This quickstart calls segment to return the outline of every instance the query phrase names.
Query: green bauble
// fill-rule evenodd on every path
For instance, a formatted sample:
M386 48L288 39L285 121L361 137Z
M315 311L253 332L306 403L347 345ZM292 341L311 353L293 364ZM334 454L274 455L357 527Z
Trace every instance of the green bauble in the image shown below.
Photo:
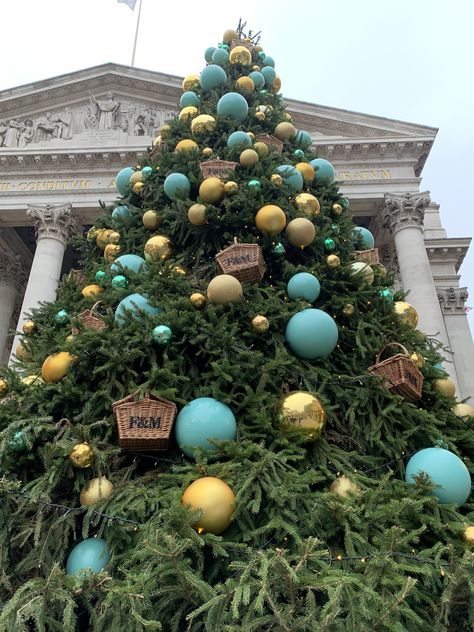
M97 271L95 275L95 280L98 282L96 283L102 284L106 281L107 275L105 271L104 271L101 270Z
M334 250L335 246L335 241L331 238L326 238L324 241L324 245L326 249L330 251Z
M252 189L260 189L261 187L261 183L259 180L255 179L254 179L250 181L249 181L247 186Z
M114 289L120 289L127 288L129 283L128 280L125 276L121 275L116 275L112 280L111 284Z
M153 341L161 345L167 345L171 340L172 336L172 332L171 328L165 325L158 325L153 329L152 333L152 337Z
M60 324L64 324L68 322L69 318L67 311L64 308L56 313L55 318L56 323Z
M272 247L272 251L274 255L280 256L284 255L286 251L284 245L281 243L277 243Z
M295 149L294 155L298 160L302 160L304 157L304 151L300 150L302 149L297 149L296 151Z

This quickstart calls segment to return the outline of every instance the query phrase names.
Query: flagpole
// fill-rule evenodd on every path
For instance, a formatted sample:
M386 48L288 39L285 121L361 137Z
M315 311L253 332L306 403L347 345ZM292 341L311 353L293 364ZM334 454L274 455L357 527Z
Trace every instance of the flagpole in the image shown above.
M140 21L142 4L142 0L140 0L138 15L136 29L134 43L132 57L131 66L134 67L136 50L137 44L138 34Z

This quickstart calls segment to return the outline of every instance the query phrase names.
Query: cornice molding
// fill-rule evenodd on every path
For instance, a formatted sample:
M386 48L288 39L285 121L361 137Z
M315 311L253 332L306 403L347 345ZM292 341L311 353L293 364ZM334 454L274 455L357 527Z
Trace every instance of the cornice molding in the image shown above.
M425 239L425 244L427 251L428 257L431 263L449 262L453 264L457 273L468 251L471 240L470 236L465 238L453 238L431 239Z

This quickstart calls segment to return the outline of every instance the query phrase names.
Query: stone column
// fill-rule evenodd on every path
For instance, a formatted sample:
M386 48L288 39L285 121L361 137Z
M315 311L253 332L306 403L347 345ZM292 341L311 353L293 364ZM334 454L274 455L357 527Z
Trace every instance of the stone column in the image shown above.
M394 239L402 284L405 291L409 292L407 299L416 309L419 315L418 328L430 337L436 337L448 351L445 366L459 393L459 385L454 364L449 356L452 351L441 311L424 241L423 230L424 215L425 209L430 203L430 197L428 192L422 193L384 194L385 201L382 211L382 218L385 226L392 234Z
M19 256L12 256L5 253L0 253L0 362L5 361L5 354L8 343L8 336L18 296L24 284L26 277L26 273L23 267Z
M33 219L36 231L37 241L35 253L21 309L17 330L21 331L22 325L28 318L28 313L42 302L53 302L56 297L56 292L59 282L64 252L68 238L77 229L77 221L71 213L71 204L64 204L55 206L51 205L40 206L30 205L27 210L27 215ZM10 361L12 361L15 349L19 341L18 335L13 343Z

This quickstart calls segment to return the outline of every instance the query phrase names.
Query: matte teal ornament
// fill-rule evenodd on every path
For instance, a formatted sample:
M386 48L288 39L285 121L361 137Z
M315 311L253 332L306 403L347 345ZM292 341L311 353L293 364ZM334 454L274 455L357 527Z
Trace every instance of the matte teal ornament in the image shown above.
M116 275L112 280L111 284L114 289L122 289L127 288L129 283L127 278L125 276L121 275Z
M68 557L66 565L66 571L68 575L78 575L82 573L91 573L89 572L100 573L105 569L111 557L110 551L107 542L101 538L89 538L80 542L73 548Z
M224 70L219 66L215 64L212 64L203 69L200 76L200 84L203 91L206 92L216 89L225 84L227 80L227 76Z
M95 277L96 282L102 285L104 284L107 278L107 275L105 271L100 270L96 272Z
M124 205L118 205L112 212L112 220L116 223L122 223L128 219L131 215L130 211L128 207Z
M295 140L296 145L306 148L310 147L312 143L312 139L310 135L307 131L303 130L298 130L298 131L296 135Z
M300 149L296 149L298 150L295 150L294 155L298 160L302 160L304 157L304 151Z
M164 184L164 192L171 200L186 199L189 195L191 188L191 184L186 175L179 173L172 173L166 177Z
M276 168L276 173L280 175L283 180L283 184L287 186L293 194L302 190L304 185L303 175L292 165L281 165Z
M201 397L191 401L181 410L177 417L175 427L175 434L178 445L184 454L193 458L197 447L212 452L216 450L215 446L211 444L209 440L228 441L235 441L237 434L237 426L235 417L231 409L225 404L211 397Z
M172 338L172 332L171 328L165 325L158 325L153 329L152 333L152 337L153 341L161 345L168 345Z
M441 448L426 448L418 452L411 457L406 468L405 481L410 484L416 483L415 478L423 472L429 477L436 486L432 493L444 505L448 504L463 505L467 500L471 492L471 477L465 464L458 456L448 450Z
M353 228L353 233L355 241L359 236L362 242L363 249L369 250L374 248L375 242L374 238L371 232L367 229L363 227L357 227L359 226Z
M230 92L223 95L219 100L217 104L217 115L223 116L242 122L248 116L248 104L245 98L241 94L234 92Z
M341 198L341 199L339 202L343 209L348 209L350 205L350 202L348 198Z
M67 311L65 309L61 309L61 310L57 312L55 316L55 320L57 324L64 324L68 322L69 318Z
M212 63L221 66L221 67L225 65L229 62L229 54L226 49L222 48L218 48L213 54L212 59Z
M338 329L336 324L332 317L325 312L312 308L308 308L301 311L293 315L288 322L285 333L286 339L291 350L297 357L312 360L326 357L333 351L337 344L338 340Z
M333 166L330 162L326 160L321 158L317 158L310 161L311 166L314 168L315 172L314 182L317 184L330 184L334 181L335 177L335 170Z
M8 443L9 448L14 452L17 453L24 451L27 447L25 442L24 435L22 431L16 431L13 436Z
M265 79L265 85L269 87L273 86L274 82L276 78L276 73L273 67L269 66L264 66L261 70L261 72Z
M146 296L136 293L134 293L121 300L115 311L115 322L119 325L123 325L127 320L127 316L130 315L135 319L137 319L144 315L154 316L164 311L160 308L152 305Z
M179 104L181 108L192 106L195 107L199 107L201 102L199 95L192 91L186 91L181 95L180 99ZM143 168L142 171L143 174Z
M249 148L252 146L252 140L247 132L241 131L235 131L228 136L227 145L229 148L241 150Z
M275 67L275 63L274 59L270 56L264 54L263 60L263 64L266 66L269 66L273 68Z
M130 167L126 167L119 171L115 178L115 184L117 192L124 197L130 194L130 185L129 181L131 176L136 171Z
M120 274L123 272L132 272L136 274L142 271L146 271L148 266L143 258L137 255L131 254L124 254L119 257L112 263L111 267L111 271L116 274Z
M249 76L252 80L254 83L257 90L262 89L265 84L265 78L260 71L252 71L249 75Z
M287 285L287 295L293 300L303 299L312 304L318 297L320 293L320 284L317 278L313 274L305 272L300 272L292 276Z
M331 225L331 229L335 234L339 234L340 233L340 229L339 225L335 224L333 224Z
M150 166L146 166L142 168L142 175L144 178L145 179L149 178L153 173L153 168Z
M324 241L324 245L326 249L326 250L331 251L335 249L335 241L331 238L326 238Z
M260 189L261 187L261 182L257 179L251 179L253 180L249 181L247 186L252 189Z
M286 251L284 246L281 242L277 243L272 247L272 253L278 256L280 256L284 255Z
M383 298L391 302L393 301L393 294L390 288L383 288L383 289L379 291L379 295Z
M216 51L217 50L216 47L211 46L206 49L204 55L205 60L207 63L211 63L212 61L212 56L215 50ZM186 107L182 105L181 104L180 102L181 107Z

